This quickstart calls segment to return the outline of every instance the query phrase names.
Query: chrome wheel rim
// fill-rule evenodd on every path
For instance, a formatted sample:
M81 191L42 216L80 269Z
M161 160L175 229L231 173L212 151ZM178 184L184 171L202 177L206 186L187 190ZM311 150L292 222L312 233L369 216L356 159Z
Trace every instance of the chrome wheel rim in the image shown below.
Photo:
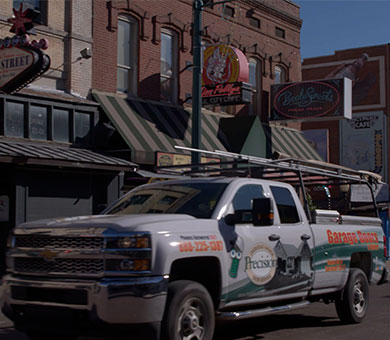
M365 310L366 306L366 302L364 289L362 286L361 282L356 282L354 286L353 297L353 307L357 314L363 314Z
M204 333L204 316L202 310L202 304L200 300L196 298L191 298L184 303L179 315L178 324L178 332L180 339L185 340L199 340L203 339Z

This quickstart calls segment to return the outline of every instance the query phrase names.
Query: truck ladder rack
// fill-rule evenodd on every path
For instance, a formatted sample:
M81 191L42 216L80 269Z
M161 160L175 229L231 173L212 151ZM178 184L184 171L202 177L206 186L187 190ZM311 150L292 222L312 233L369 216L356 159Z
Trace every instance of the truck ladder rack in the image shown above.
M220 158L222 162L211 162L196 164L188 164L157 167L158 172L178 173L179 172L184 175L197 176L214 175L229 175L230 172L236 175L242 175L246 177L251 177L281 180L296 179L296 173L301 172L305 179L315 183L325 179L341 181L345 184L354 183L370 184L371 185L380 182L381 176L371 172L351 169L346 167L328 163L311 160L302 160L294 158L271 159L217 150L211 151L179 146L175 146L178 149L192 152L194 151L206 155ZM230 158L230 162L225 160Z
M301 188L302 197L307 215L310 221L310 214L305 187L316 186L321 186L359 184L363 184L367 185L371 193L374 209L378 215L377 205L375 200L374 189L381 180L381 176L371 172L351 169L346 167L328 163L311 160L302 160L294 158L271 159L217 150L211 151L179 146L175 146L175 148L190 152L198 152L202 154L220 159L220 162L209 162L197 164L188 164L156 167L156 170L161 173L178 174L195 177L214 176L225 176L248 177L279 181L288 183L295 187L298 192Z

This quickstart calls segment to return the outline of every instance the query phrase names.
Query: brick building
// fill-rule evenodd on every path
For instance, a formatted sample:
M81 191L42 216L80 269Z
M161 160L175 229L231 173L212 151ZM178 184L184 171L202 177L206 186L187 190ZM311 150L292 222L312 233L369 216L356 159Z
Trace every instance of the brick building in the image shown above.
M348 120L302 123L302 130L311 130L308 134L317 132L317 142L327 146L330 162L347 166L352 168L372 171L382 175L385 182L389 180L389 161L387 154L389 137L388 120L390 109L390 89L388 85L389 75L389 44L336 51L333 55L304 59L302 67L302 74L303 80L309 80L340 77L345 76L352 79L352 119Z
M115 0L93 2L93 70L92 81L93 95L103 108L101 119L105 124L100 136L101 145L115 154L140 164L143 169L150 170L161 161L174 163L188 160L188 155L175 155L180 152L173 145L191 146L191 127L192 69L192 40L193 0L166 0L134 1ZM202 46L228 45L236 48L244 53L249 64L249 82L252 86L251 103L247 105L213 106L209 105L202 108L202 149L220 149L268 157L275 149L294 156L319 159L318 155L313 153L298 131L268 124L270 86L276 82L301 81L300 44L300 31L302 22L299 16L299 7L289 0L240 0L206 7L203 12ZM300 143L304 145L299 150L308 150L304 156L295 146Z
M100 212L104 206L119 196L124 171L134 170L135 165L129 162L99 153L96 147L92 147L92 139L91 132L98 120L98 106L94 101L87 99L92 80L92 59L84 58L80 51L88 58L92 45L92 0L75 0L71 1L55 0L48 1L28 0L1 0L0 5L0 40L14 35L10 32L11 24L6 20L13 16L13 8L18 11L21 2L40 12L38 19L41 23L35 26L36 35L30 38L38 40L44 38L49 41L49 48L45 51L51 57L51 67L45 74L17 93L10 94L0 93L0 251L2 255L8 231L16 224L26 221L42 218L91 214ZM7 52L3 43L0 56ZM0 273L3 267L3 262L0 255Z

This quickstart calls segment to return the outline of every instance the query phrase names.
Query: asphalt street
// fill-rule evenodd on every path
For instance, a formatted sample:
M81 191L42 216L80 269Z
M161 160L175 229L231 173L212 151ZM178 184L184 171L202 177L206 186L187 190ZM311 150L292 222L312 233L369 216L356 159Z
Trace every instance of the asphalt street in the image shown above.
M310 338L318 340L364 340L368 339L373 340L381 340L390 338L390 282L382 286L370 286L370 303L367 317L361 324L353 325L345 325L341 323L337 316L335 309L334 304L315 303L304 309L281 314L246 320L223 323L218 325L213 340L279 340L283 339L294 340L301 340L306 338ZM28 340L26 336L14 329L12 322L0 313L0 340ZM130 340L131 336L127 334L120 338L103 338L106 340ZM79 337L79 340L102 340L102 338ZM390 268L389 261L388 268Z

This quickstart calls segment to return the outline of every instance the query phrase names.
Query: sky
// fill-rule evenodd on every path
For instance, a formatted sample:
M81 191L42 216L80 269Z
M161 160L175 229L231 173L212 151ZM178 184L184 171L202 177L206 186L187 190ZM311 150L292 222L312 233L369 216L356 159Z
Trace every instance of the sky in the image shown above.
M334 50L341 50L366 46L372 46L390 43L390 0L293 0L293 2L300 6L300 16L303 21L301 33L301 59L334 54Z

